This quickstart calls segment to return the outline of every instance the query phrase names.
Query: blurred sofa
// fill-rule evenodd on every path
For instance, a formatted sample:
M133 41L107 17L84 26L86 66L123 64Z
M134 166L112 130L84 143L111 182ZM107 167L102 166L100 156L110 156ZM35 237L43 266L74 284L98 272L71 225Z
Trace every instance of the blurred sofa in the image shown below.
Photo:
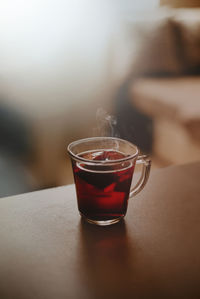
M135 110L152 120L152 145L151 147L152 155L158 158L162 165L177 163L184 163L200 159L200 9L159 9L146 16L131 18L127 21L126 27L127 39L130 45L127 53L129 64L129 72L126 79L127 85L127 91L129 106L133 108L132 119L133 127L135 123ZM143 138L149 139L148 128L144 129ZM146 127L150 124L146 120Z
M118 122L115 135L128 139L140 146L143 151L153 152L163 160L172 163L183 162L199 158L199 83L199 15L199 10L185 10L161 9L134 14L130 11L130 16L116 16L113 9L94 7L91 0L91 6L83 7L79 27L74 27L74 19L66 18L66 12L71 13L67 6L65 11L60 5L56 11L52 8L56 23L52 22L51 12L40 7L39 21L35 22L39 10L29 11L30 19L24 8L7 15L2 8L1 13L5 18L0 18L1 59L0 78L0 91L6 104L19 112L28 122L28 126L32 129L27 133L31 140L31 158L28 164L28 169L34 181L34 189L61 185L72 182L72 174L66 150L68 142L79 138L92 136L97 125L96 112L100 106L111 114L116 113ZM88 14L94 18L87 18Z

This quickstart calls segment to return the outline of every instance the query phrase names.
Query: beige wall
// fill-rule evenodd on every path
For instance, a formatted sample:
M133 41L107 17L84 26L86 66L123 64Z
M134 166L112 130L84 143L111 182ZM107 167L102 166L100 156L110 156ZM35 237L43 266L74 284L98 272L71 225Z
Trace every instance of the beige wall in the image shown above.
M168 5L172 7L200 7L200 1L198 0L160 0L160 4L163 5Z

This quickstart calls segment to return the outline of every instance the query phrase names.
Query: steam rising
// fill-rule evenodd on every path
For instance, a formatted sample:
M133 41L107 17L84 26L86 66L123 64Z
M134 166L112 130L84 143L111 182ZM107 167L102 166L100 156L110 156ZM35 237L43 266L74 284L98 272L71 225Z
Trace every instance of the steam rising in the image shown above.
M104 109L100 108L98 108L96 113L96 117L97 127L93 129L93 134L94 136L107 137L119 137L119 134L117 134L116 129L117 122L115 117L113 115L109 115Z

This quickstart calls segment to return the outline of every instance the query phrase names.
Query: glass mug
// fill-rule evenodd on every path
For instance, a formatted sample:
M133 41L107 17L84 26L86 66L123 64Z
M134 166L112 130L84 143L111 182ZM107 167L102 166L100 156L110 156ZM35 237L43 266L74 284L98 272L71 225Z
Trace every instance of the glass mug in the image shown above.
M148 180L151 166L151 162L147 156L140 156L137 146L125 140L109 137L93 137L72 142L68 146L68 152L71 158L77 197L79 211L82 217L90 223L100 225L109 225L119 222L126 214L128 203L128 199L141 191ZM135 187L131 188L131 184L135 166L137 164L143 164L141 176Z

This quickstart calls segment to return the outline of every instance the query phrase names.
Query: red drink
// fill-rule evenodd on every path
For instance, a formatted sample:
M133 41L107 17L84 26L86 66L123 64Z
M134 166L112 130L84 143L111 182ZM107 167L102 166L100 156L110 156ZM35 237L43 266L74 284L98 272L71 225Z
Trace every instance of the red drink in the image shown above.
M90 164L84 164L84 162L78 162L73 160L72 162L75 181L79 210L82 215L89 219L99 221L113 220L122 217L126 214L128 201L134 167L134 163L132 160L113 163L105 166L102 162L101 165ZM128 156L121 152L113 150L95 150L82 153L77 156L88 160L106 162L105 164L117 160L126 158Z

